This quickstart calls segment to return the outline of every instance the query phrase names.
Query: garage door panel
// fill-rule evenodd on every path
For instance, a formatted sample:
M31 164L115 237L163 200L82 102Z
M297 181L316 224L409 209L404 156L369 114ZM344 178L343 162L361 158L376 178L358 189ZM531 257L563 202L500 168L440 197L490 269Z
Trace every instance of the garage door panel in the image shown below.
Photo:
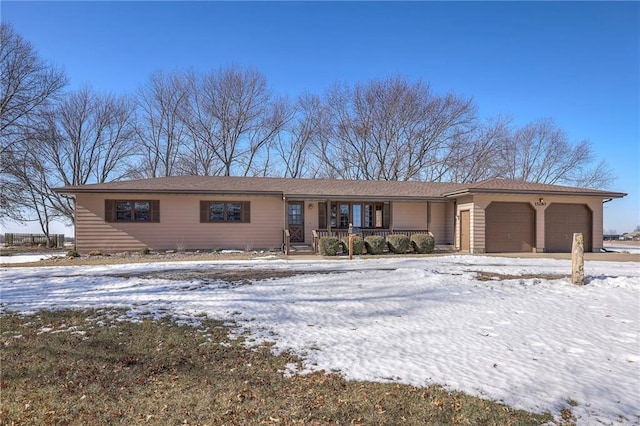
M494 202L489 205L485 212L485 230L486 244L485 248L486 252L531 252L535 244L535 212L529 203L518 203Z
M590 209L585 204L554 204L548 206L545 211L545 251L550 252L570 252L572 247L573 233L582 233L584 237L584 245L585 251L592 251L592 214Z

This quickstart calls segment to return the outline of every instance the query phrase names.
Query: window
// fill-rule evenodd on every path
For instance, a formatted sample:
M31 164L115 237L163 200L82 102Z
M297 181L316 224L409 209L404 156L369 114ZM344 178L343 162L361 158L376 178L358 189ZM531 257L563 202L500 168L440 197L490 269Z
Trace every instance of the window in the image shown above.
M384 215L388 216L388 212L383 214L384 209L383 203L356 203L339 202L331 204L329 210L330 225L332 228L347 229L351 223L354 227L363 228L382 228L389 225L384 220Z
M348 204L340 204L340 220L339 227L342 228L348 228L350 223L349 216L349 210L350 205Z
M209 206L209 222L217 222L225 220L225 203L217 202L212 202Z
M238 202L230 202L226 204L226 221L232 221L237 222L242 221L242 204Z
M364 228L373 228L374 226L374 210L372 205L366 204L364 210Z
M330 209L330 224L331 228L336 228L338 227L337 222L337 205L333 204L331 204Z
M105 200L105 222L159 222L159 200Z
M131 202L127 201L117 201L116 204L116 221L131 221L133 216L131 206Z
M200 221L213 223L222 222L229 222L250 223L250 203L245 201L244 202L234 201L200 201Z
M352 207L352 223L354 227L361 228L362 226L362 205L360 204L353 204Z
M303 203L288 203L288 225L303 225Z

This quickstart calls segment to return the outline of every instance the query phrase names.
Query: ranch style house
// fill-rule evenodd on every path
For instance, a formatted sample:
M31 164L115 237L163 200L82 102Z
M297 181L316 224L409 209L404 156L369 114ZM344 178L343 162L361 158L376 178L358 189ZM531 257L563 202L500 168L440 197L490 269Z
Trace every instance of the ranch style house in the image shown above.
M152 250L273 249L289 248L289 244L316 247L318 237L328 235L344 237L350 225L359 229L363 236L396 233L432 232L438 248L471 253L526 252L571 252L573 233L583 232L586 251L600 252L603 242L603 204L627 194L616 192L498 179L469 184L402 181L381 181L239 177L177 176L64 187L55 190L75 200L75 227L76 247L79 252L98 250L105 252L130 251L148 248Z

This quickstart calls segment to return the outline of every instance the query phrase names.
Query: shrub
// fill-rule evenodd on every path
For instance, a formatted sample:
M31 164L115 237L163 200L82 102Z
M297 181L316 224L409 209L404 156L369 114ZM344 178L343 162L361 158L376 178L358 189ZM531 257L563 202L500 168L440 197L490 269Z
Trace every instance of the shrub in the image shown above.
M373 235L371 236L367 236L364 240L364 244L366 248L368 254L375 255L383 254L385 248L386 248L387 244L385 240L382 236Z
M335 256L341 249L341 244L338 238L334 237L322 237L319 241L319 246L320 254L326 256Z
M80 255L77 251L76 249L72 249L68 251L66 256L69 257L80 257Z
M397 254L404 254L408 252L411 246L411 242L409 237L405 235L399 234L389 234L386 239L390 252Z
M354 236L353 247L353 254L355 255L359 255L363 254L364 250L364 241L361 236L356 236L355 238ZM348 236L342 239L342 245L344 249L344 252L348 253L349 251L349 238Z
M435 238L430 234L414 234L411 238L411 244L413 248L414 252L424 254L429 253L433 253L435 246Z
M141 255L146 255L150 254L150 249L147 247L145 247L141 249L140 252Z

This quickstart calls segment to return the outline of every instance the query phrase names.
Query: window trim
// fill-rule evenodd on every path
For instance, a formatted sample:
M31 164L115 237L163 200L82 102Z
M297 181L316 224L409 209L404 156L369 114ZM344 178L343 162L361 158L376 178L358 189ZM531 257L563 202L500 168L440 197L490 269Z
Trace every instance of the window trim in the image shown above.
M142 199L105 199L105 222L112 223L160 223L160 200ZM149 220L136 220L135 209L136 203L149 203ZM130 212L131 218L127 220L118 219L118 211L117 209L118 203L130 203Z
M360 205L360 217L361 229L385 229L385 224L388 224L389 214L388 203L380 201L363 202L343 201L331 201L327 207L328 212L326 220L328 225L330 225L332 229L348 229L348 224L342 227L343 221L341 220L342 212L342 206L348 205L348 218L347 222L353 223L353 205ZM373 214L372 221L373 226L367 227L364 226L367 221L365 217L367 209L366 206L370 206L372 214ZM382 217L381 226L376 226L376 218L375 216L378 209L381 213ZM336 226L332 226L335 219Z
M219 200L200 200L200 223L243 223L250 223L250 201ZM223 208L224 220L211 220L210 210L213 203L219 204L223 204ZM240 204L240 220L229 220L227 216L230 204Z

